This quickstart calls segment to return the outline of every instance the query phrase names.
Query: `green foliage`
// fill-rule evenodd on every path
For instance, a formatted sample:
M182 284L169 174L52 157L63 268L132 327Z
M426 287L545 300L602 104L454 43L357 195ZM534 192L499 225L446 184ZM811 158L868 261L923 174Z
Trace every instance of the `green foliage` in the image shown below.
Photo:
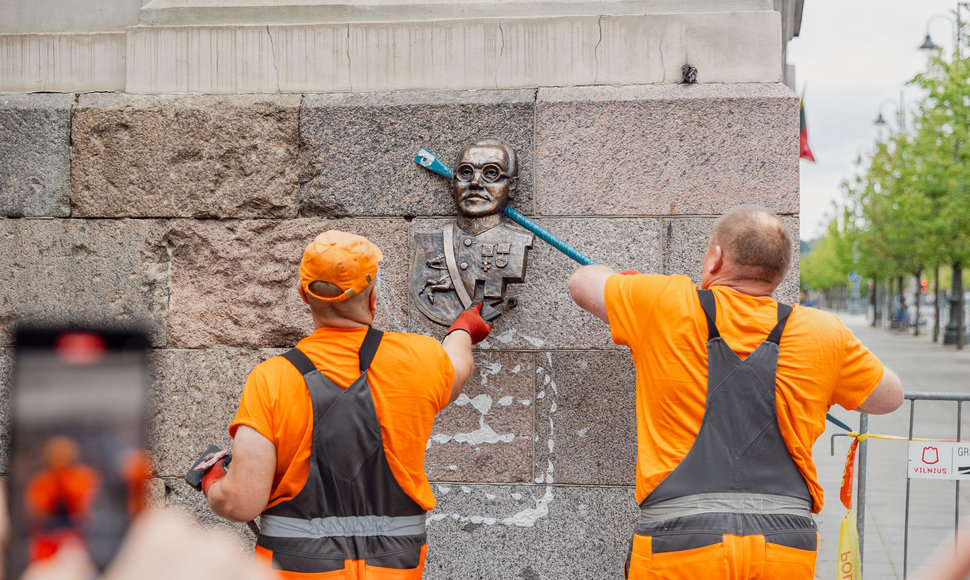
M856 250L854 269L867 277L878 280L917 275L937 266L970 261L970 59L956 52L949 60L937 55L929 59L927 70L910 81L925 90L927 95L919 105L911 132L898 131L877 142L872 153L858 162L859 172L852 182L845 184L845 199L842 224L827 236L838 235L843 246L847 244ZM964 45L962 54L970 52Z

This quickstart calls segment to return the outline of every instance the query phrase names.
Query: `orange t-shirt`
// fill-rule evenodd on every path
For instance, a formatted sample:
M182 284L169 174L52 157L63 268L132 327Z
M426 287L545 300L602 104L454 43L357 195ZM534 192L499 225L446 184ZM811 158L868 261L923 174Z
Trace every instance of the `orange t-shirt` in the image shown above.
M403 490L423 508L430 511L436 504L424 469L425 451L435 416L448 403L454 379L454 371L450 358L436 339L420 335L385 332L368 372L368 377L390 469ZM247 379L237 414L228 431L232 437L240 425L251 427L272 442L277 448L277 466L267 508L296 496L305 484L308 475L312 438L313 413L311 400L302 376L292 364L281 357L273 357L256 366ZM358 352L367 328L350 329L320 328L296 345L320 370L322 374L344 389L360 376Z
M630 347L636 371L637 459L636 498L639 503L683 460L698 435L706 404L708 326L693 283L683 275L611 275L605 285L605 298L613 342ZM823 506L823 491L818 482L812 456L812 445L825 429L825 414L834 403L850 410L864 402L883 378L883 364L832 314L795 305L782 334L776 378L776 407L781 434L814 499L813 512L818 512ZM777 322L777 303L770 298L750 296L722 286L712 286L717 309L716 324L726 344L742 359L752 353L766 338Z

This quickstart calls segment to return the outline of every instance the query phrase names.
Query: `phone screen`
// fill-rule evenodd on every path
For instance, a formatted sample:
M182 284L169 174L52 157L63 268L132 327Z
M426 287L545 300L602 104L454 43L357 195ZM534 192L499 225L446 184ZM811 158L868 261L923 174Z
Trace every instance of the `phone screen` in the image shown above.
M151 468L144 446L147 402L147 340L143 332L72 329L21 329L17 332L11 407L12 434L9 472L12 533L7 560L8 578L17 578L30 564L53 557L67 542L85 548L96 568L102 571L112 560L133 516L147 504L146 487Z

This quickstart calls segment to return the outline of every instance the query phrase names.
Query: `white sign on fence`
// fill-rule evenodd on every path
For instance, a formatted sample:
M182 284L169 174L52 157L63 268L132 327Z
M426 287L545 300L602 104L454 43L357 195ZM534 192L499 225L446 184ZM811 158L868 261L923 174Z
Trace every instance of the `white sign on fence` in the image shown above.
M908 477L924 479L970 479L970 443L966 442L938 441L910 441L909 448Z

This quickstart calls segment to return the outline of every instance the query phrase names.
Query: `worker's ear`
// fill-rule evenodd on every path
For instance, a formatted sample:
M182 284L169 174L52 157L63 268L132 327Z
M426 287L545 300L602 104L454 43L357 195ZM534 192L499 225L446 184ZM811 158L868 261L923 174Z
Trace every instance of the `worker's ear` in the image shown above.
M717 245L714 245L710 258L707 264L707 271L710 275L720 270L723 265L723 254L721 246Z
M372 288L369 297L369 308L371 316L376 316L376 312L377 294L376 283Z
M302 284L298 282L298 291L300 296L304 303L305 303L309 304L307 296L305 290L302 285Z

